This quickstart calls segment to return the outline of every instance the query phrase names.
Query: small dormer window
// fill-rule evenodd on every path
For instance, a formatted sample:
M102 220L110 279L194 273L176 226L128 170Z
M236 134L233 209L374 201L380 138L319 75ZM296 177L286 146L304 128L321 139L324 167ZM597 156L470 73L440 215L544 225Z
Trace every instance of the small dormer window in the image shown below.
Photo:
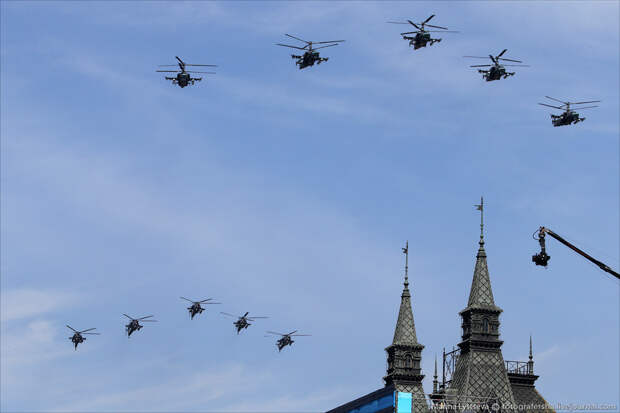
M483 320L483 333L488 333L489 331L489 325L488 320L489 319L485 318Z
M405 357L405 367L407 368L411 368L413 363L412 362L412 358L410 354L407 354Z

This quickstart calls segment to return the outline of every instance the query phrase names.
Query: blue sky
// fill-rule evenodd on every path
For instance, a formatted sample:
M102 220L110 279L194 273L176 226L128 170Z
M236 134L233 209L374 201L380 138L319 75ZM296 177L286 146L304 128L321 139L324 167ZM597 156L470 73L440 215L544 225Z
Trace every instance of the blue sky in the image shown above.
M1 407L2 411L324 411L382 386L386 346L391 343L402 289L403 257L400 248L409 239L414 316L423 354L426 392L431 390L433 357L460 341L459 311L466 306L477 247L479 217L473 206L484 194L488 261L496 302L503 310L501 330L505 360L526 360L529 334L533 334L537 388L550 402L619 404L619 282L555 241L549 240L550 267L542 270L529 261L539 246L530 235L544 224L614 268L619 268L619 8L617 2L482 2L181 2L1 2L2 261ZM273 45L284 40L283 32L314 40L347 39L343 45L325 50L330 62L299 72L286 49ZM462 32L444 35L441 43L414 52L398 34L403 27L385 24L386 20L421 20L434 13L437 24ZM599 108L588 110L586 123L553 129L546 108L536 105L546 95L568 100L603 100ZM506 47L506 55L531 65L505 81L485 83L463 55L497 54ZM173 64L175 54L192 63L218 64L217 72L192 88L176 88L155 72L157 64ZM196 299L213 297L222 302L190 322L180 295ZM264 330L310 333L279 354ZM154 314L158 320L127 340L122 312L137 316ZM237 336L230 321L217 311L268 316ZM73 351L65 324L81 329L96 327L101 332Z

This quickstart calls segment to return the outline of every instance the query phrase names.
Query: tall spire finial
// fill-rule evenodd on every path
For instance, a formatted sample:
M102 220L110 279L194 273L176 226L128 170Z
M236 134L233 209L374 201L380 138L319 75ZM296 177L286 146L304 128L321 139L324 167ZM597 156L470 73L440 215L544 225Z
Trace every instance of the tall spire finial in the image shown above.
M484 224L483 217L483 211L484 213L483 206L484 206L483 201L483 197L481 197L481 203L478 205L474 205L477 209L477 210L481 211L480 213L481 218L480 231L480 240L479 242L481 246L484 244L483 233Z
M435 354L434 374L433 387L433 393L437 393L438 391L438 384L437 365L437 354Z
M527 364L528 368L528 374L533 375L534 373L534 364L533 360L532 343L532 336L530 333L530 341L529 356L529 360Z
M405 287L408 287L408 244L408 239L406 242L406 247L401 249L406 256L405 275L405 279L404 283Z

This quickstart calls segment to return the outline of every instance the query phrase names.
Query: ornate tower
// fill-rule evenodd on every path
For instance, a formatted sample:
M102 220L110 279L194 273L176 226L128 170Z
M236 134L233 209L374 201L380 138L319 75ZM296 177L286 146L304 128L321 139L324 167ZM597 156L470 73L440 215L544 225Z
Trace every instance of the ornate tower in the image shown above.
M476 206L481 212L481 229L479 245L471 288L467 307L459 313L462 319L462 341L458 344L460 352L450 386L452 394L456 393L460 402L477 402L488 403L489 407L496 403L500 405L504 403L515 404L501 349L503 343L500 339L499 328L500 324L499 317L503 310L495 305L487 265L487 257L484 249L483 226L483 201L481 197L481 204Z
M387 353L387 374L384 378L386 386L394 386L395 390L412 394L412 407L414 412L429 412L422 385L424 376L421 372L421 353L424 346L417 341L412 309L408 278L408 241L403 251L406 257L404 288L401 297L401 301L397 323L392 344L385 349Z

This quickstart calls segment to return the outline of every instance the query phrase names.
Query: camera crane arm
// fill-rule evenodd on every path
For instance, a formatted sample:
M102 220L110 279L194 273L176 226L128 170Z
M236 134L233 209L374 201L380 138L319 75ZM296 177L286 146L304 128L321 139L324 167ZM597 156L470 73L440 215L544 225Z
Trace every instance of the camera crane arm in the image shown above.
M548 234L557 240L582 256L598 266L602 270L611 274L620 280L620 274L605 264L597 260L564 239L560 236L549 229L541 226L538 231L538 238L541 248L541 253L532 256L532 261L537 265L546 266L550 258L550 256L546 254L545 247L545 235Z

